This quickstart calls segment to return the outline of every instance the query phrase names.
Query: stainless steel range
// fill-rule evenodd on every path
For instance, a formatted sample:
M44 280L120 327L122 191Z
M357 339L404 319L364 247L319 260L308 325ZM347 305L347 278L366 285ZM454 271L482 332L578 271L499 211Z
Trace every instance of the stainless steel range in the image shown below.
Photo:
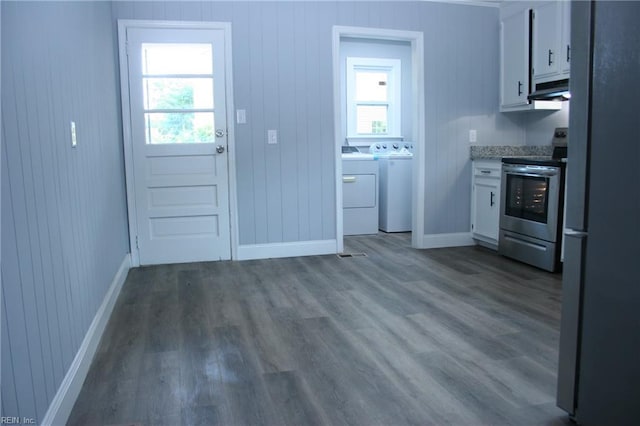
M567 128L556 128L554 134L554 154L550 157L503 158L502 172L500 228L498 250L502 255L551 271L557 271L560 266L560 261L567 141Z

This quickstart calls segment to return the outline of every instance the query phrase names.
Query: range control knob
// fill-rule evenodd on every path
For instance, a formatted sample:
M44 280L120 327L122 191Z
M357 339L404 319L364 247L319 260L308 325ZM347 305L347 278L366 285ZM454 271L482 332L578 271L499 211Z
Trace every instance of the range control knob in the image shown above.
M381 148L380 144L376 144L375 147L375 148L379 150L380 148L381 150Z
M393 149L397 150L399 147L400 146L396 143L397 144L393 144Z
M383 149L387 149L387 148L386 144L383 144L382 147Z

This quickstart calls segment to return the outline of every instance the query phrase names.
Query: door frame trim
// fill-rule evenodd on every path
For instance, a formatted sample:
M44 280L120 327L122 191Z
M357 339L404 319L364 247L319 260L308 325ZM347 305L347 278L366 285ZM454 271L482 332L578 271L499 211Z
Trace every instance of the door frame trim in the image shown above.
M411 43L412 77L412 92L416 95L412 102L411 114L413 119L414 150L414 162L419 167L413 167L412 216L412 248L422 248L425 224L425 169L426 165L425 126L424 59L423 32L362 27L340 26L333 26L332 34L334 109L334 123L336 203L336 248L338 253L342 252L344 248L342 174L341 145L342 147L341 134L342 124L340 82L340 37L358 38L370 40L386 40L403 41Z
M140 266L139 251L136 245L137 230L133 150L128 72L128 55L126 37L127 29L132 28L167 29L202 29L223 30L225 42L225 90L226 100L228 171L230 235L231 247L231 259L237 259L237 254L239 237L237 211L237 193L235 147L235 133L233 86L231 22L162 21L158 20L118 20L118 46L120 69L120 81L124 154L129 232L129 241L132 267Z

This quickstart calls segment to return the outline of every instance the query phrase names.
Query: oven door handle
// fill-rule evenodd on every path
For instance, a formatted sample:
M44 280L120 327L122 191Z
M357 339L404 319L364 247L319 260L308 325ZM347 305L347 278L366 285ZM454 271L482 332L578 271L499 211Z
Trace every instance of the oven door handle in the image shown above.
M525 176L538 177L542 176L549 177L555 176L559 174L559 170L554 168L550 169L533 169L525 167L519 166L515 167L513 166L504 166L503 170L505 174Z
M506 175L517 176L531 177L535 177L539 178L542 177L552 177L558 175L554 173L535 172L537 173L519 173L505 172Z

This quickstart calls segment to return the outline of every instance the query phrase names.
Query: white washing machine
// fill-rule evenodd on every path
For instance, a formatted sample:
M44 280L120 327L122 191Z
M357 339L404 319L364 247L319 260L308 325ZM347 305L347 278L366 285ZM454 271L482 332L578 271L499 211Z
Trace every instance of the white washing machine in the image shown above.
M378 158L379 166L379 229L385 232L408 232L412 230L412 184L413 142L384 142L370 145L370 152Z

